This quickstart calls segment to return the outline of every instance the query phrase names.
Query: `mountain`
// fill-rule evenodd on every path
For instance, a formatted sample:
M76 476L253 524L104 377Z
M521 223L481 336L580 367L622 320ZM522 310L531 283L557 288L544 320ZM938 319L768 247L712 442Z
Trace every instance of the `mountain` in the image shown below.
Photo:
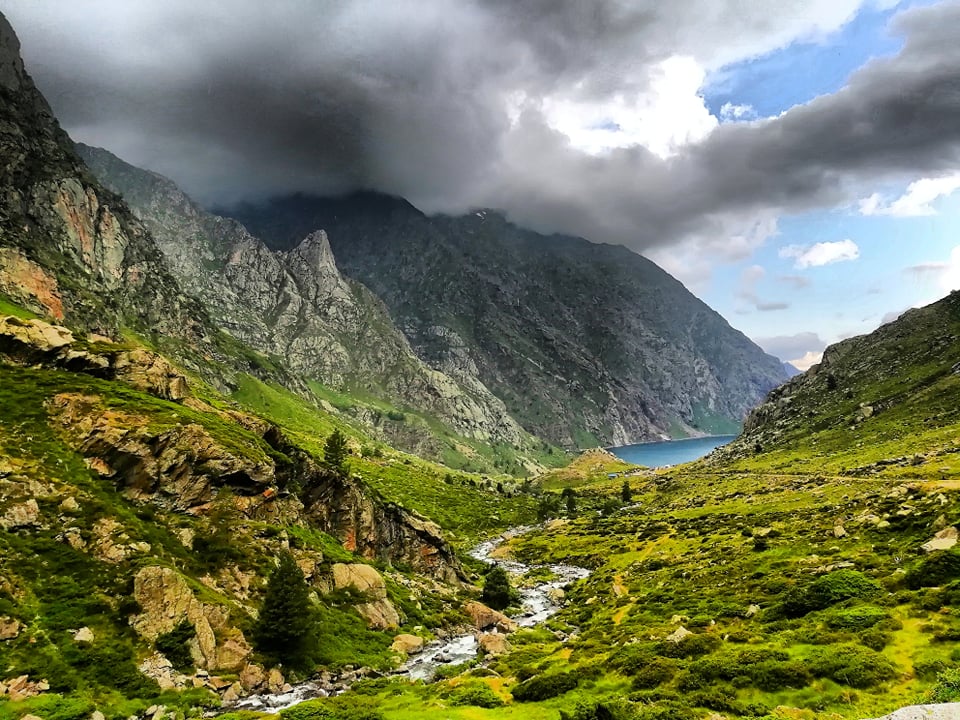
M619 444L668 436L732 431L763 394L786 378L779 361L764 352L652 262L620 246L596 245L579 238L541 235L509 223L498 213L483 210L466 216L426 216L404 200L368 193L333 199L294 196L226 210L275 250L290 250L310 229L325 228L342 272L370 288L383 301L421 359L459 380L477 378L505 403L511 415L531 432L568 447Z
M791 378L803 372L790 363L788 362L783 362L782 365L787 377L787 378Z
M463 437L518 446L528 438L502 405L473 375L463 375L456 379L427 366L414 354L403 334L394 325L384 305L361 283L345 278L339 271L325 232L315 227L288 250L272 251L236 221L207 213L165 177L131 166L105 150L78 144L77 151L103 184L120 194L157 241L175 278L205 305L217 325L251 347L274 358L300 376L338 390L380 397L403 409L414 409L436 418ZM410 438L397 423L379 423L399 443L425 450L423 438Z
M960 417L953 399L960 388L960 293L955 292L933 304L907 312L869 334L844 340L825 349L822 361L776 389L747 417L741 437L715 454L721 459L740 458L744 467L752 466L751 456L760 455L756 462L792 467L798 466L797 454L803 457L802 466L816 464L824 469L851 474L871 474L890 464L909 474L937 473L950 454L954 438L949 429Z

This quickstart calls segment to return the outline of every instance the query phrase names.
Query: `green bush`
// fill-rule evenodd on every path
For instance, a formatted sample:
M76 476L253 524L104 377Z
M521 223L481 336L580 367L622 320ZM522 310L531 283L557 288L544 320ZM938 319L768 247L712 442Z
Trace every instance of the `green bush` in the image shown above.
M635 689L651 689L668 682L674 677L677 668L675 663L667 659L661 658L656 658L637 669L632 678L632 687Z
M826 623L829 627L853 630L863 630L870 628L887 618L887 612L881 608L870 606L859 606L851 608L837 610L827 616Z
M886 657L877 652L865 647L852 645L841 645L819 651L810 661L809 670L815 676L828 678L838 683L859 689L870 688L896 676L896 668Z
M303 702L280 712L281 720L384 720L383 714L378 710L376 701L370 698L347 695Z
M947 703L960 701L960 668L952 668L943 671L937 675L937 681L935 686L931 690L929 696L930 701L936 703Z
M55 694L42 694L17 704L18 711L11 711L11 716L30 714L41 717L45 720L86 720L95 708L94 703L87 699L72 697L65 697ZM3 705L7 703L1 703L0 708L0 716L5 715Z
M719 638L712 635L702 634L696 634L687 637L677 643L669 640L661 641L657 647L658 654L664 657L677 658L684 658L697 657L708 654L714 651L720 646L721 642Z
M907 573L905 580L908 587L915 590L926 587L938 587L944 585L960 578L960 545L948 550L934 553L924 559Z
M576 688L578 684L578 678L573 672L544 675L538 675L520 683L511 690L512 697L519 702L534 702L558 696Z
M825 609L842 601L855 598L868 598L877 595L881 590L879 585L859 572L851 570L840 570L821 576L803 588L793 588L787 593L782 605L783 613L789 617L800 617L812 611Z
M188 642L196 636L194 625L185 618L175 627L170 632L159 635L155 642L155 649L165 656L177 671L183 673L191 673L193 669L193 662Z
M502 706L504 702L501 697L494 692L487 684L480 682L468 683L458 687L451 697L451 704L455 706L474 706L484 708L493 708Z

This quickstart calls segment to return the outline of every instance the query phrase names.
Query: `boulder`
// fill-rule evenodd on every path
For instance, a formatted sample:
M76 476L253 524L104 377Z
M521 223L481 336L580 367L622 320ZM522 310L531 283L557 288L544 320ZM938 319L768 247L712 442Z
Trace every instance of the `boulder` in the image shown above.
M9 507L0 519L0 527L8 531L22 528L37 527L40 525L40 514L39 507L35 499L31 498L24 502Z
M386 585L383 578L376 569L369 565L357 563L353 564L336 563L332 568L335 589L351 589L362 594L371 600L386 598Z
M197 599L185 578L171 568L149 566L141 569L134 578L134 597L143 611L131 619L134 629L149 642L154 642L159 635L170 631L184 618L194 625L196 636L191 641L191 654L199 668L238 671L246 665L246 661L252 651L240 630L228 624L229 614L226 608L202 603Z
M678 644L688 637L692 636L694 634L681 625L672 633L666 637L666 640Z
M394 629L398 627L400 623L400 619L399 614L389 599L382 599L366 603L358 604L354 606L358 612L367 622L370 628L374 629L385 630Z
M267 676L267 685L271 693L280 693L285 683L284 675L277 669L272 667Z
M239 682L235 682L226 689L221 696L222 702L229 704L237 702L243 695L243 688Z
M95 639L93 631L88 627L82 627L74 633L73 639L79 643L93 643Z
M565 597L565 592L560 588L552 588L547 591L547 597L552 603L556 605L560 605L564 601Z
M395 652L401 652L407 654L414 652L422 648L424 644L423 638L409 634L398 634L394 639L390 649Z
M245 691L254 691L259 689L265 684L267 676L263 668L255 664L251 663L244 666L239 675L239 680Z
M80 505L74 496L69 496L60 503L59 508L62 512L74 513L80 511Z
M5 616L0 618L0 641L7 641L17 638L20 634L23 625L16 619Z
M957 528L953 526L949 526L936 533L932 539L921 546L925 553L929 553L940 550L946 550L953 547L957 544L959 535Z
M761 607L756 604L751 604L747 609L745 613L745 618L750 618L755 616L761 611Z
M512 650L512 646L506 636L497 632L491 633L481 633L478 639L478 643L481 650L488 656L496 656L506 654Z
M464 610L471 619L474 625L477 630L486 630L490 628L494 628L501 632L509 633L514 631L518 628L518 624L505 615L477 601L471 601L464 606Z

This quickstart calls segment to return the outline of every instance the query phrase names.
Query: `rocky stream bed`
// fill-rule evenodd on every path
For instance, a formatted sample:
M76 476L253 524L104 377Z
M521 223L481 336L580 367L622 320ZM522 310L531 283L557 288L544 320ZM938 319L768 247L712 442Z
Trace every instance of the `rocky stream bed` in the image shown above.
M481 543L470 551L471 556L479 560L501 566L515 579L520 578L521 610L510 618L518 627L531 628L542 623L559 610L563 594L557 592L570 583L587 577L591 571L581 567L560 564L542 565L530 565L516 561L493 558L492 553L504 540L532 530L529 526L512 529L493 539ZM475 658L480 650L480 634L478 630L427 643L421 650L411 654L407 661L395 671L394 676L414 680L430 681L440 667L464 664ZM238 709L277 712L307 700L346 692L356 682L369 675L362 670L351 670L336 676L326 673L294 686L288 692L251 695L222 710ZM550 579L523 586L522 578L532 571L549 569Z

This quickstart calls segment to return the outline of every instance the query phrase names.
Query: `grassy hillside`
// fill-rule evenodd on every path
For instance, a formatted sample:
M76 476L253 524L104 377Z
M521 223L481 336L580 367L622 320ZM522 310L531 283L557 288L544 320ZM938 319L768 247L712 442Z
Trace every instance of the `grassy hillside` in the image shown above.
M960 353L960 295L955 294L875 332L828 349L823 364L774 392L749 420L743 437L705 462L627 477L632 495L629 505L619 499L623 478L606 478L615 465L589 455L541 479L549 489L576 488L578 507L573 517L509 542L509 551L526 562L570 562L593 569L591 577L567 589L567 606L542 629L514 635L512 652L488 662L485 669L424 688L394 687L374 691L385 718L545 718L669 720L740 717L800 720L876 717L913 702L960 700L960 549L950 546L960 524L960 419L956 407Z

